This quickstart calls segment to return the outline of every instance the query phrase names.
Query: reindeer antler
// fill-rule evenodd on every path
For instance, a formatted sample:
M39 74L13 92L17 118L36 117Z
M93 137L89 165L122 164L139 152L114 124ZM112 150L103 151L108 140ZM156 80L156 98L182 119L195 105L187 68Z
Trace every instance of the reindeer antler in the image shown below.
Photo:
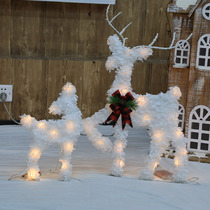
M110 5L108 5L106 12L106 20L108 23L121 38L122 38L123 42L123 47L125 44L125 42L127 38L124 38L122 34L123 34L128 27L133 23L131 22L126 26L119 32L113 25L112 22L122 13L120 12L116 15L110 20L109 19L108 15L110 7Z
M169 47L163 47L153 46L153 45L156 41L158 37L158 32L152 42L147 46L152 49L156 49L167 50L172 49L176 47L176 45L174 45L175 37L176 33L173 33L173 38ZM186 40L187 41L192 37L192 33L191 33Z

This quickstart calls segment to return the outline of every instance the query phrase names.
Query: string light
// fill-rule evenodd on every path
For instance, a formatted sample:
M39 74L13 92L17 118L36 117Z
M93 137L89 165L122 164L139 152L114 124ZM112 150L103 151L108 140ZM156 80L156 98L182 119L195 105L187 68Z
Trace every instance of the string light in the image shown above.
M179 128L176 132L177 137L181 137L183 134L181 130Z
M181 98L181 92L179 88L178 87L174 87L172 90L172 95L174 95L174 96L179 98L180 96Z
M39 173L37 169L31 168L30 168L27 173L27 178L30 180L35 180L39 177Z
M67 131L72 132L74 129L74 122L70 121L66 124L66 127Z
M153 169L154 171L155 169L158 165L158 161L157 160L154 164Z
M56 129L52 129L51 131L50 129L50 135L52 139L56 139L57 138L59 134L57 130Z
M143 96L139 96L137 100L138 105L140 106L144 106L147 102L145 97Z
M45 129L46 128L46 124L43 122L39 122L37 126L39 129Z
M50 106L49 111L49 113L54 114L56 114L58 109L57 108L55 105L51 105L53 106Z
M128 91L128 89L124 88L121 90L121 92L124 96Z
M124 147L122 143L120 142L116 144L116 146L115 150L118 152L122 152Z
M160 142L162 139L164 133L162 132L164 131L159 130L155 132L154 135L155 141Z
M69 167L69 163L66 161L62 160L61 163L62 161L62 165L61 169L64 170L68 169Z
M33 159L39 159L41 155L41 151L40 150L35 148L34 150L33 148L30 152L30 157Z
M116 164L120 166L121 168L124 167L125 164L123 160L119 159L117 159L116 162Z
M64 148L65 152L72 152L74 148L73 144L68 142L64 144Z
M32 117L28 115L28 116L23 117L22 122L22 123L26 125L26 124L31 125L32 123Z
M68 84L63 87L64 92L68 93L72 93L71 92L73 88L70 84Z
M146 116L145 114L143 118L144 122L149 122L151 119L149 115L147 113Z

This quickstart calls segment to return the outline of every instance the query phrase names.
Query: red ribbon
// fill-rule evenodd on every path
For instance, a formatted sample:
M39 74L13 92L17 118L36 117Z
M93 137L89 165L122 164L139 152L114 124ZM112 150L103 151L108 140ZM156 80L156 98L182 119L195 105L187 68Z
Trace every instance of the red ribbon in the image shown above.
M105 124L106 124L111 121L113 125L113 127L115 126L121 114L122 120L122 130L124 130L126 124L128 124L132 127L133 127L130 116L130 114L132 111L132 110L126 107L126 102L134 100L134 99L130 92L128 92L125 96L121 96L119 89L112 94L113 97L117 97L120 98L120 103L114 103L109 106L112 110L112 112L105 122Z

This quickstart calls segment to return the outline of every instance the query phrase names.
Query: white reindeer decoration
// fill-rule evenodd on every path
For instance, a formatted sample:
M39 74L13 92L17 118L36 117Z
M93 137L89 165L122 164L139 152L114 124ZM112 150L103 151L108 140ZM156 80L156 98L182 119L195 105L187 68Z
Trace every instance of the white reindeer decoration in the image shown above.
M106 14L106 19L109 25L114 29L117 34L109 37L107 43L112 54L106 62L106 67L108 71L116 69L116 75L113 83L107 94L109 97L119 91L123 99L128 93L133 96L138 104L137 109L130 114L132 123L134 127L147 126L152 140L150 150L147 167L140 172L140 178L149 180L153 178L153 173L159 162L162 154L169 145L171 140L176 149L176 155L174 160L176 168L176 172L173 177L175 182L185 182L187 179L187 171L185 167L187 162L186 140L181 130L178 126L178 100L181 95L180 89L176 87L171 88L166 94L152 95L148 94L144 95L139 95L132 92L131 83L131 76L135 61L142 61L147 59L153 53L152 49L163 49L165 50L174 48L175 34L170 47L166 48L153 46L158 37L158 33L150 45L146 46L138 46L131 48L125 46L125 39L122 35L127 27L132 23L129 23L120 33L112 24L114 19L119 16L120 12L110 20L108 16L110 6L109 4ZM98 124L112 120L113 111L112 106L107 105L106 107L97 112L92 116L83 120L83 122L85 131L89 139L95 147L105 152L113 149L114 159L110 173L114 176L122 176L125 158L125 154L123 150L126 149L128 132L121 128L122 119L120 119L119 114L123 117L123 113L119 111L117 118L119 118L114 128L115 132L115 141L113 146L110 139L102 136L102 134L96 128ZM187 40L191 37L189 36Z
M60 158L62 165L60 172L60 179L63 181L68 181L71 179L71 175L72 167L70 163L71 158L71 154L74 148L74 145L82 129L82 125L81 112L77 106L77 102L76 89L71 83L67 83L63 88L62 92L57 100L58 101L53 102L49 109L49 113L62 115L62 119L57 120L53 120L45 121L47 120L38 121L34 118L29 115L25 115L21 116L21 123L25 128L30 129L33 139L33 144L31 145L31 149L28 156L28 166L26 175L28 180L40 180L40 175L38 161L42 153L47 146L54 143L61 145L62 151L62 155Z

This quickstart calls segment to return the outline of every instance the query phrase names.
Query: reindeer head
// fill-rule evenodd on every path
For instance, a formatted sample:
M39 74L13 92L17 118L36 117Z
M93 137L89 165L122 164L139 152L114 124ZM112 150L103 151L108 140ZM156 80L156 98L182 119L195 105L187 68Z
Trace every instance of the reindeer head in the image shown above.
M69 110L69 109L76 105L77 99L76 93L76 89L72 84L68 82L62 89L62 93L61 91L59 98L55 101L53 102L49 108L49 113L55 115L64 115L71 110Z
M132 69L133 65L136 61L140 61L147 60L147 59L151 54L152 56L153 50L151 49L159 49L166 50L175 48L175 46L173 46L175 39L175 34L174 34L170 47L159 47L153 46L158 37L158 33L155 37L152 42L148 45L144 45L138 46L131 48L125 46L125 42L127 38L124 37L123 34L128 27L133 23L131 22L126 26L119 32L113 25L112 23L121 13L121 12L116 15L110 20L108 15L110 6L110 4L107 8L106 15L106 19L109 25L113 28L116 33L112 36L109 37L107 43L112 54L107 60L106 65L107 70L110 71L116 69L121 69L125 66L129 67L129 69ZM188 40L191 36L191 35L186 39Z

